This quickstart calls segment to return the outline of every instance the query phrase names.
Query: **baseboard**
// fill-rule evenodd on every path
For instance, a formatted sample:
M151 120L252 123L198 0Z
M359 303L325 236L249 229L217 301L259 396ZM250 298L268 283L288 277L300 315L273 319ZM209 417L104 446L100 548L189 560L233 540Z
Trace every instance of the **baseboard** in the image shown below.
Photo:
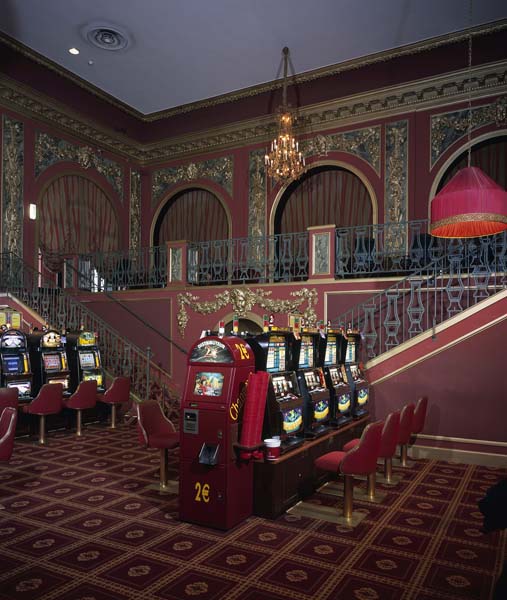
M465 464L470 464L501 468L507 468L507 455L450 448L433 447L429 446L411 445L410 455L414 458L422 458L455 462Z

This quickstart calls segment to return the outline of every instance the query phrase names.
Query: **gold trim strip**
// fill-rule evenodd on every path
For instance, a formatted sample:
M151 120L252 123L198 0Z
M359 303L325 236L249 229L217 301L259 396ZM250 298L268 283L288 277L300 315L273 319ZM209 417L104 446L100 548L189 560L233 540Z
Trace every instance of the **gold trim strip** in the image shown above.
M431 224L430 229L432 231L443 226L455 224L462 222L466 222L483 221L494 222L507 223L507 215L492 213L466 213L442 219Z

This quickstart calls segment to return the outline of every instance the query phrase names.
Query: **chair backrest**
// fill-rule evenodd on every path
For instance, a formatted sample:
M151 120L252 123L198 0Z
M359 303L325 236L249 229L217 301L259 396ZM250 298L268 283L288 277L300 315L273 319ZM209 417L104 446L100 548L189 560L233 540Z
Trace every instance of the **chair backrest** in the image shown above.
M139 437L141 443L141 436L145 445L149 446L150 437L154 435L165 434L170 434L175 432L174 426L165 416L159 403L153 399L136 404L136 409L140 436Z
M393 457L396 451L396 447L398 442L400 419L400 411L396 411L389 414L385 420L384 426L382 431L381 444L379 454L379 458L389 458Z
M27 408L27 412L35 414L54 414L60 412L63 407L63 385L60 383L47 383L42 386L37 396L30 404Z
M14 445L14 439L17 420L17 409L13 407L6 407L1 411L0 418L0 460L6 461L9 460L12 454Z
M421 433L424 427L425 420L427 411L428 399L427 397L420 397L417 401L414 412L412 424L412 434L415 435Z
M380 448L382 432L384 425L384 421L378 421L368 425L364 430L358 445L347 452L340 464L340 472L344 474L368 474L375 471Z
M13 387L7 388L0 388L0 412L3 408L10 407L17 408L19 404L19 391L17 387Z
M115 403L119 403L128 402L130 398L130 394L131 382L129 377L123 376L118 377L114 378L110 386L104 394L104 400Z
M401 410L399 431L398 438L398 443L403 445L404 444L408 444L412 431L412 426L414 411L414 404L407 404Z
M97 384L96 380L88 380L84 381L81 381L76 390L68 399L65 406L75 409L83 409L92 408L95 406L97 397Z

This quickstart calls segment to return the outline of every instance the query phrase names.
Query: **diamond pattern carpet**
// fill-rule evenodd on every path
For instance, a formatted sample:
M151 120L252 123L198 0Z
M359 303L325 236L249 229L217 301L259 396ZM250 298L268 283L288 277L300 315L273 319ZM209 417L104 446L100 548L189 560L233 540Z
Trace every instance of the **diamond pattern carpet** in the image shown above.
M365 512L367 517L354 529L312 518L286 514L273 522L253 516L227 533L178 521L178 497L174 494L161 495L151 487L158 479L158 452L140 448L135 427L123 425L114 431L97 424L86 428L82 440L69 432L50 433L46 449L25 438L16 441L11 463L0 463L0 600L125 600L191 600L349 600L488 600L506 554L506 532L481 533L482 518L476 503L493 483L507 476L507 470L432 461L417 461L410 470L395 469L396 474L404 473L403 481L395 487L377 485L387 496L380 505L355 500L354 509ZM317 492L306 502L339 508L343 499ZM172 459L170 476L177 475L177 455Z

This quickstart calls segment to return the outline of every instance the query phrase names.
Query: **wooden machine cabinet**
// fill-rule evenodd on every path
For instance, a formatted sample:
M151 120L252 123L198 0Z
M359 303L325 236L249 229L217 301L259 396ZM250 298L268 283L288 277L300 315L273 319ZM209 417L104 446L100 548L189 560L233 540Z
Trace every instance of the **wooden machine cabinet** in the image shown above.
M312 494L318 486L325 482L328 477L328 473L319 473L314 466L314 460L325 453L342 449L344 444L352 439L360 437L370 418L366 416L360 419L348 423L341 428L330 432L316 439L305 441L303 445L283 455L278 459L269 461L255 461L254 466L254 514L263 518L275 519L300 500Z

